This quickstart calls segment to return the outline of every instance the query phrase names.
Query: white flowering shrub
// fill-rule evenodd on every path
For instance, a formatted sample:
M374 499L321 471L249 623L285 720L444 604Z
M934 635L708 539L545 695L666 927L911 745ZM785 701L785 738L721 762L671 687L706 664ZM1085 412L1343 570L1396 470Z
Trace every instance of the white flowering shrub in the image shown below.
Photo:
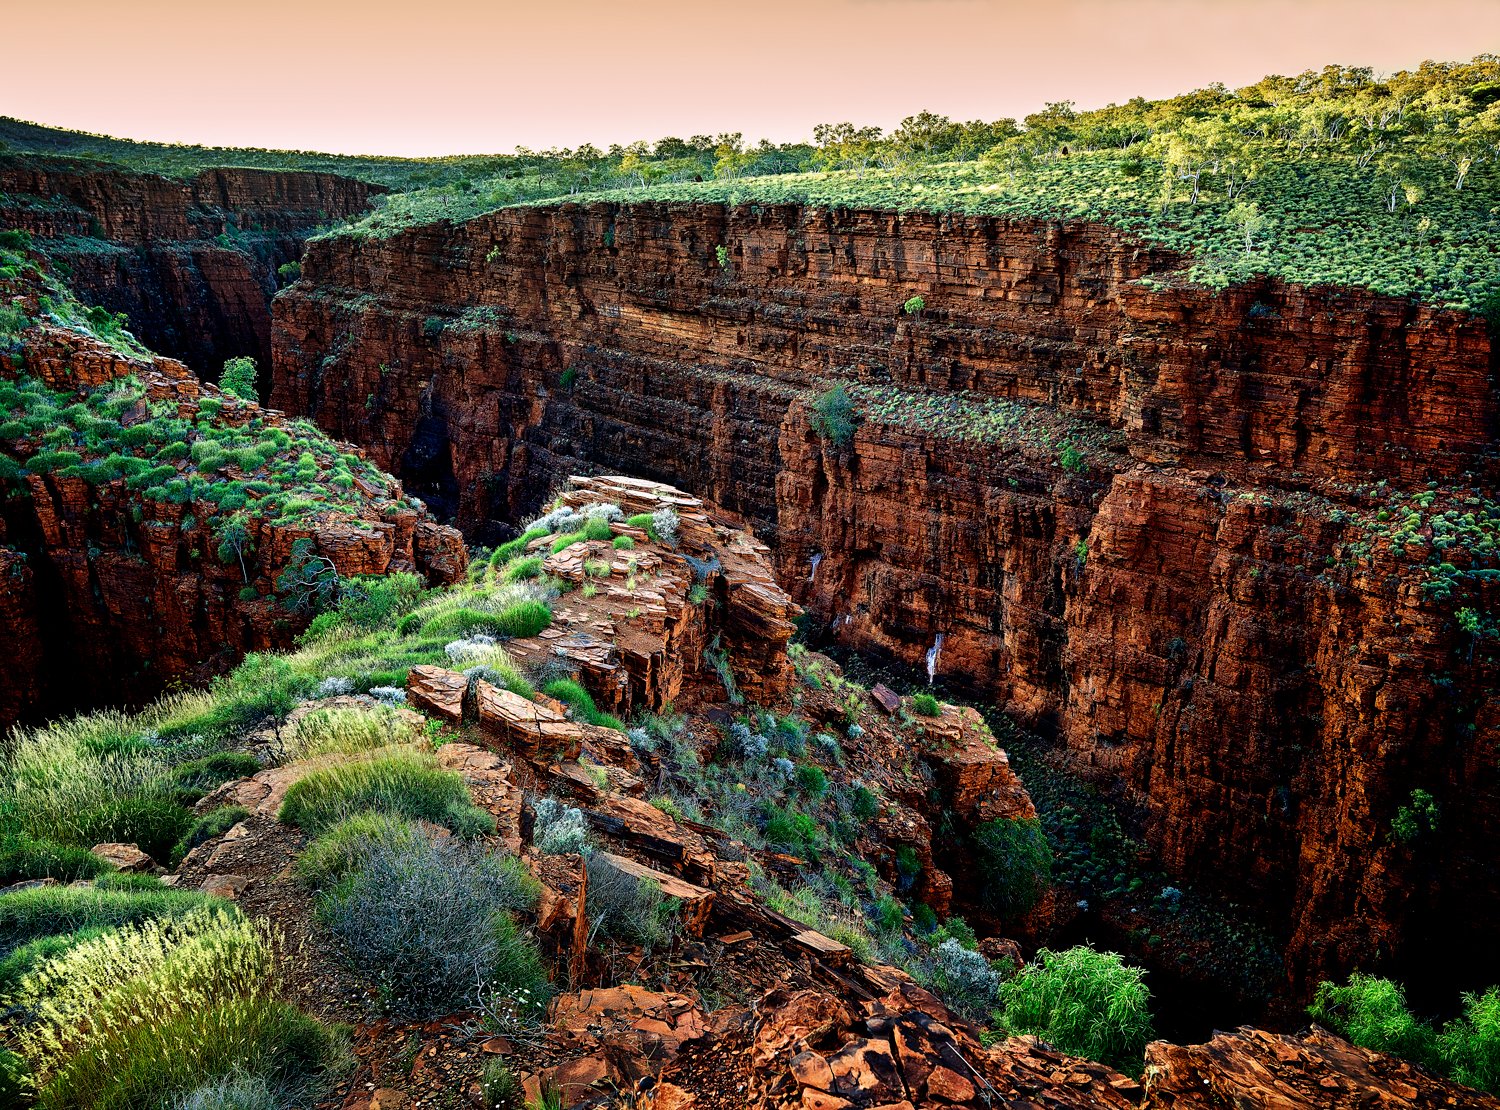
M354 682L352 678L341 676L331 676L322 680L317 687L314 696L318 699L322 699L352 694L354 690Z
M583 517L571 507L560 507L552 510L528 524L525 530L544 529L553 533L564 533L576 531L582 526Z
M491 657L496 643L495 638L482 634L477 634L466 638L453 641L445 645L444 651L453 666L461 666Z
M394 706L405 706L407 702L405 690L399 687L383 686L369 688L368 694L384 704Z
M979 952L965 948L958 940L949 937L931 951L931 986L951 1009L970 1020L981 1021L987 1019L995 1007L1002 978Z
M543 797L536 800L533 806L535 821L533 832L533 843L537 849L545 854L583 853L588 846L588 831L580 808L568 806L551 797Z
M679 539L680 519L676 511L669 506L663 506L652 513L652 528L659 540L670 546L676 546Z
M624 514L619 505L607 503L590 503L583 507L580 514L585 521L592 520L601 520L608 523L624 519Z
M730 725L731 736L734 741L736 750L741 759L748 763L759 765L766 759L770 748L770 741L763 735L753 731L745 723L737 721Z
M213 1080L178 1098L172 1105L175 1110L279 1110L281 1103L264 1077L239 1073L232 1073Z

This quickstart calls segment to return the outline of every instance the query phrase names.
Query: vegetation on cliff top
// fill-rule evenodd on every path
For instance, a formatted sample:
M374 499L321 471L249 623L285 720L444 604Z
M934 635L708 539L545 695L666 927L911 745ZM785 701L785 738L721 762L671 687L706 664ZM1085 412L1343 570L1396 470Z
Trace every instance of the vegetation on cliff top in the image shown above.
M1435 63L1378 80L1370 70L1332 66L1291 78L1270 77L1236 92L1217 86L1161 101L1141 99L1081 114L1070 103L1052 104L1024 120L961 124L922 112L889 136L847 124L823 126L805 157L779 157L772 174L732 135L717 146L709 173L654 172L651 150L615 149L570 172L568 189L518 188L503 179L471 182L469 189L408 193L347 231L381 236L427 220L460 219L510 203L553 203L562 196L624 203L645 201L749 205L788 204L1104 221L1187 257L1182 270L1142 278L1146 284L1185 281L1219 288L1261 273L1312 285L1347 285L1488 314L1500 303L1500 61L1488 54L1466 64Z

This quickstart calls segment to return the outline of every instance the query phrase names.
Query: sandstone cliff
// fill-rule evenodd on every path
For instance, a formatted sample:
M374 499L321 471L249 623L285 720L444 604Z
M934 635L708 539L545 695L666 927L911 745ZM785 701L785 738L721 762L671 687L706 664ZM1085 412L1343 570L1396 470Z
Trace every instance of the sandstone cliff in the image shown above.
M441 584L459 579L467 563L462 538L406 499L395 481L362 478L350 495L320 505L311 501L295 514L242 513L235 518L244 530L229 552L221 506L208 498L213 487L258 480L239 463L227 464L192 493L166 497L161 483L144 490L127 475L92 469L109 465L104 448L86 444L100 430L86 417L64 444L79 461L73 466L43 467L39 458L61 441L27 430L24 406L40 395L12 391L17 403L0 422L0 461L20 472L0 474L0 605L11 651L0 684L0 730L22 720L100 705L139 705L173 681L200 682L230 667L247 652L289 647L309 616L291 608L277 581L289 566L309 561L345 576L409 571ZM89 336L46 325L28 328L19 354L0 357L0 385L38 382L70 402L135 383L142 393L111 429L126 438L164 416L200 420L207 411L226 423L272 434L278 431L298 450L318 451L318 444L279 414L220 394L173 359L125 356ZM164 444L143 437L131 440L143 461Z
M749 522L774 546L781 581L844 642L919 666L941 632L938 672L964 678L1026 721L1059 735L1073 766L1119 788L1173 874L1259 907L1284 937L1297 980L1359 966L1421 966L1427 952L1471 954L1477 985L1500 972L1482 934L1500 903L1497 663L1454 622L1455 605L1497 609L1496 585L1468 572L1493 566L1496 399L1490 341L1480 320L1360 292L1258 283L1215 294L1156 280L1182 261L1099 225L800 208L571 205L510 210L376 240L333 238L310 245L301 281L276 299L274 403L354 440L473 537L493 539L569 471L623 471L688 487ZM815 433L809 401L831 380L852 382L863 420L851 443L839 447ZM1435 796L1444 818L1415 843L1398 842L1391 822L1416 787ZM1461 590L1448 601L1421 558L1440 549ZM1467 512L1473 528L1456 547L1446 537Z
M270 353L269 300L281 283L277 268L299 260L305 239L316 228L365 211L381 187L331 174L230 168L206 170L186 181L73 160L14 156L0 159L0 227L29 231L53 259L67 267L71 286L83 301L127 314L137 335L152 349L181 360L212 379L229 356L250 355L268 366Z

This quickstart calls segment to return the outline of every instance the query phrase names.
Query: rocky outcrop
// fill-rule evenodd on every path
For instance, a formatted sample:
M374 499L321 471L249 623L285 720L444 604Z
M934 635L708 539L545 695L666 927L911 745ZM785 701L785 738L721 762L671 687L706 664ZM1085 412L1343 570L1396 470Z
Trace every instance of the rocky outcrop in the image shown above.
M270 298L284 282L277 269L299 260L306 238L318 228L366 211L382 187L328 173L228 168L206 170L187 180L66 159L13 156L0 159L0 227L30 231L51 258L67 267L71 286L83 301L129 315L133 331L152 349L179 359L213 380L226 358L247 354L270 365Z
M1420 1110L1463 1107L1467 1110L1500 1110L1500 1098L1441 1080L1396 1057L1363 1049L1316 1027L1299 1035L1278 1035L1245 1027L1233 1033L1217 1033L1208 1043L1188 1047L1158 1041L1146 1047L1146 1107L1188 1110L1237 1110L1243 1106L1268 1110L1338 1110L1354 1106L1376 1110Z
M682 485L749 523L772 545L781 581L845 643L958 677L1065 744L1074 767L1118 788L1175 876L1259 906L1284 937L1299 978L1375 965L1421 968L1428 953L1459 948L1499 975L1481 932L1500 904L1493 848L1500 839L1500 668L1425 591L1421 567L1390 553L1378 523L1435 482L1436 507L1419 511L1413 533L1435 540L1437 514L1491 513L1497 411L1490 341L1481 320L1353 290L1299 288L1264 279L1215 294L1169 277L1182 260L1101 225L788 206L571 205L513 210L375 239L331 238L311 245L301 282L275 303L275 402L358 442L474 537L502 535L561 474L605 468ZM808 402L830 380L856 382L861 426L845 447L816 433ZM1416 787L1436 797L1445 820L1419 843L1396 843L1391 821ZM1464 601L1480 613L1500 607L1495 583L1470 583ZM1486 565L1483 541L1443 553L1458 569Z
M223 554L218 506L207 500L153 499L122 476L101 480L64 470L25 472L39 445L33 439L0 440L24 470L0 487L0 611L5 613L12 651L0 683L0 729L23 719L106 704L139 705L173 681L200 682L233 666L246 652L288 648L311 615L292 607L277 582L289 565L311 558L344 577L411 571L438 585L460 578L468 560L461 536L404 499L398 483L360 488L340 502L293 515L245 514L238 556ZM228 406L219 419L274 429L288 424L281 414L223 396L173 359L124 356L87 336L47 327L29 329L17 366L0 365L0 384L31 376L59 391L94 389L126 375L144 384L146 399L197 419L202 399ZM223 481L248 477L237 470L219 475ZM146 418L144 408L121 421ZM82 442L68 445L88 456Z

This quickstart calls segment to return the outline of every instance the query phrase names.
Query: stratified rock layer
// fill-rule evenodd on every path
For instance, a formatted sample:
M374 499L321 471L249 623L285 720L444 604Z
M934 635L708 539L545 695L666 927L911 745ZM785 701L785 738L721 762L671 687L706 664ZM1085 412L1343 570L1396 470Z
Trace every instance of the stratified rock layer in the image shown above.
M796 206L571 205L512 210L378 239L329 238L310 245L302 280L275 302L275 403L367 446L375 459L480 540L499 536L566 473L607 470L671 482L750 522L774 548L780 580L843 641L920 667L930 649L939 673L964 676L1021 718L1061 736L1076 767L1113 785L1144 814L1149 838L1173 874L1257 906L1284 936L1298 978L1385 965L1468 964L1482 983L1500 971L1484 933L1500 906L1500 676L1411 572L1388 554L1351 555L1367 537L1349 518L1362 482L1492 489L1497 404L1490 342L1481 320L1372 294L1259 281L1219 293L1136 281L1183 261L1098 224L800 208ZM882 388L849 445L837 447L814 432L809 399L835 378ZM1416 844L1396 841L1391 821L1416 787L1435 796L1444 820ZM972 433L986 402L1035 401L1042 417L997 436ZM953 399L922 420L895 389ZM1493 582L1475 608L1500 609Z
M150 500L121 478L98 482L55 471L25 474L0 496L0 610L10 652L0 680L0 730L22 719L109 704L140 705L173 680L201 681L232 666L247 652L289 648L309 617L288 608L275 586L302 538L342 576L377 575L398 571L419 573L436 585L461 578L468 560L462 537L404 498L398 484L361 490L353 505L313 509L291 520L246 515L245 560L219 558L213 505ZM284 424L281 414L227 398L174 360L128 358L85 336L48 326L30 329L17 368L57 390L90 388L129 374L144 383L148 397L196 416L200 397L229 405L221 419L243 422L262 415L270 428ZM0 382L18 373L0 361Z
M177 179L67 159L14 156L0 159L0 227L30 231L50 256L68 265L72 287L83 301L128 314L133 330L151 349L187 362L199 373L215 376L227 357L250 355L267 367L270 355L270 300L283 281L277 269L300 258L305 240L318 227L367 211L372 196L384 188L334 174L242 168L209 169L189 179Z

